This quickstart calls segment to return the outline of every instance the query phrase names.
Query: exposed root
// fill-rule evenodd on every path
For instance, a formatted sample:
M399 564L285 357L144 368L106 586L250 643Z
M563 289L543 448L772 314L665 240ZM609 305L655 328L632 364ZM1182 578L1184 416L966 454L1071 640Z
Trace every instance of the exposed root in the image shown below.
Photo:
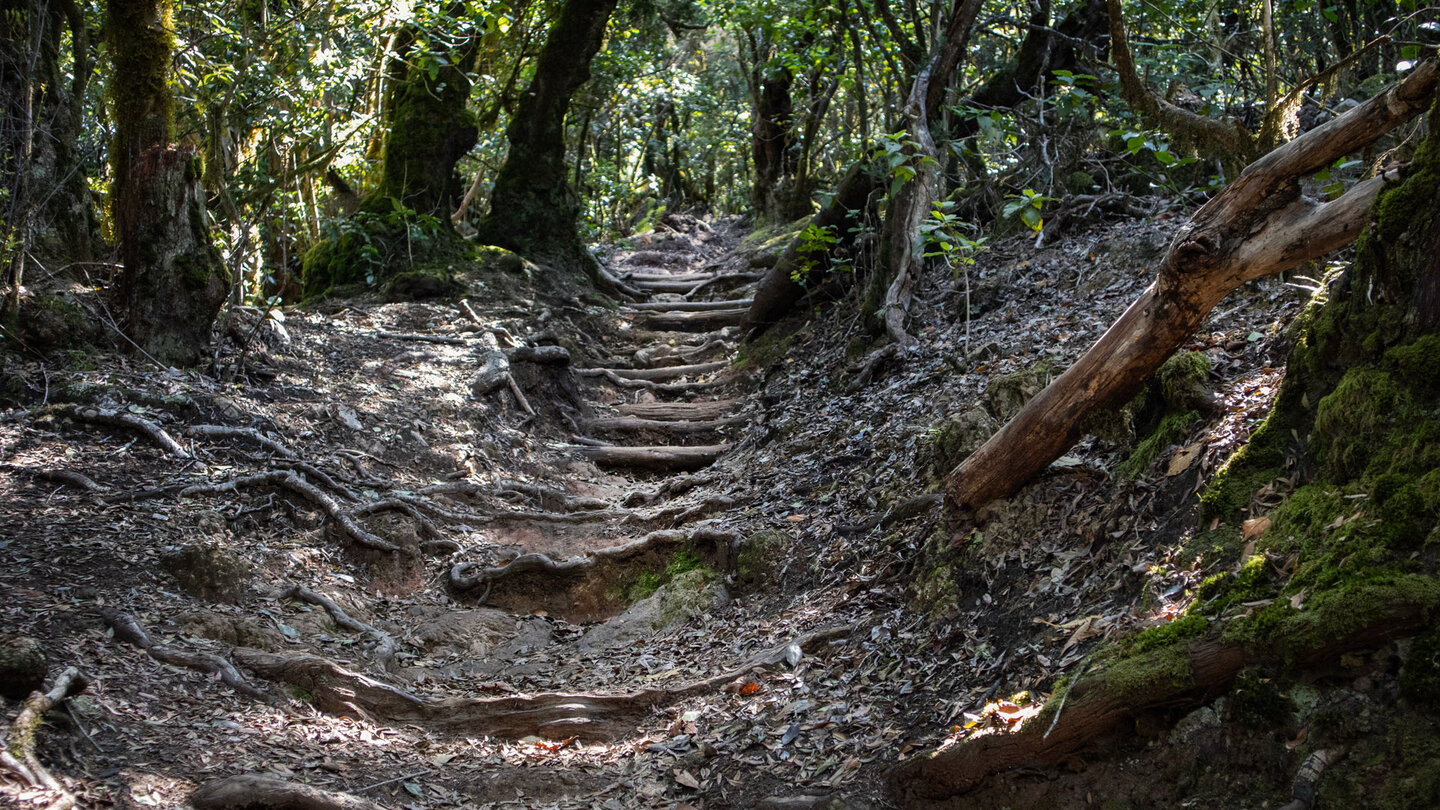
M610 505L601 498L571 496L562 490L510 479L503 479L497 483L497 495L502 498L507 498L512 495L529 498L541 508L546 510L566 512L591 511L608 509Z
M600 377L620 387L634 389L642 389L665 394L686 394L717 387L721 384L721 380L712 380L704 382L672 383L659 383L646 380L622 377L613 370L602 368L598 369L579 369L576 373L582 376Z
M70 470L21 466L6 464L0 468L27 474L34 478L69 485L90 492L104 492L104 487L85 475Z
M730 364L724 360L701 364L673 366L649 369L581 369L576 372L582 376L615 376L630 380L645 380L659 382L712 373L727 368Z
M728 352L733 348L732 343L716 338L707 341L696 347L676 347L665 344L643 347L634 352L635 365L640 368L654 368L695 363L704 357L717 352Z
M225 659L209 653L194 653L178 650L152 641L138 620L130 614L103 607L100 614L105 623L110 626L116 639L141 649L157 661L214 676L238 693L269 704L275 704L274 698L253 686Z
M93 424L126 428L138 433L147 438L154 444L176 458L189 459L194 457L162 428L156 423L132 413L118 409L111 409L88 406L56 406L56 413L70 417L82 422Z
M710 434L723 428L746 422L745 417L734 417L710 421L673 421L646 419L635 417L608 417L589 420L584 426L589 432L602 434L640 432L668 434L676 436L690 436Z
M749 312L748 308L693 312L644 312L637 320L637 325L653 330L696 332L710 332L729 326L738 326Z
M46 714L70 697L83 691L90 681L74 667L69 667L56 678L48 692L34 692L26 700L20 712L12 722L0 748L0 763L33 788L59 794L48 806L46 810L67 810L76 805L76 799L40 762L35 751L37 734Z
M943 504L943 495L939 493L932 493L900 503L881 514L873 517L859 524L837 526L835 532L845 535L862 534L878 527L887 527L892 524L922 514Z
M299 456L293 451L279 442L252 428L240 428L217 425L195 425L186 427L186 433L192 436L207 438L234 439L242 439L264 447L279 456L288 460L298 460Z
M396 667L395 656L398 646L396 640L389 634L373 626L350 617L339 605L329 598L317 592L298 584L292 584L279 592L278 597L296 599L322 607L337 626L351 631L370 635L375 641L371 657L387 671L393 671Z
M696 312L731 309L748 309L753 303L753 299L738 299L734 300L708 301L661 301L637 303L629 305L631 309L642 311Z
M662 421L702 421L720 419L733 411L740 400L731 399L705 402L673 403L640 403L620 405L618 409L623 414L639 418Z
M1319 781L1326 769L1345 755L1346 751L1342 748L1316 750L1302 764L1298 772L1292 788L1292 801L1283 806L1278 810L1309 810L1313 807L1318 794Z
M542 553L524 554L503 565L483 568L476 562L462 562L452 566L449 575L449 583L458 591L472 591L483 585L488 589L501 580L522 574L537 573L555 577L577 576L603 562L622 560L633 557L660 546L714 544L723 564L728 565L732 549L740 540L738 533L699 527L693 530L663 530L651 532L630 542L557 561Z
M298 783L262 775L249 774L225 778L207 783L192 794L190 804L197 810L312 810L387 810L384 806L350 794L324 790Z
M191 485L179 490L179 496L186 497L218 494L237 490L242 487L279 486L290 490L308 499L323 511L349 536L358 544L374 549L389 552L399 551L397 546L369 532L359 525L352 513L345 510L330 496L293 471L285 470L260 473L215 484Z
M274 654L243 648L235 650L235 659L257 674L304 689L322 711L345 715L357 715L393 723L412 723L445 733L517 739L533 735L555 740L576 736L589 740L613 740L633 732L651 711L697 694L713 691L739 678L786 663L797 662L801 655L813 654L852 631L848 625L826 628L763 651L739 667L711 677L670 688L653 688L618 694L554 693L429 701L344 668L324 658L306 654Z
M714 463L731 448L729 444L718 445L682 446L618 446L596 447L575 446L564 448L591 460L598 465L638 468L660 471L679 471L700 469Z

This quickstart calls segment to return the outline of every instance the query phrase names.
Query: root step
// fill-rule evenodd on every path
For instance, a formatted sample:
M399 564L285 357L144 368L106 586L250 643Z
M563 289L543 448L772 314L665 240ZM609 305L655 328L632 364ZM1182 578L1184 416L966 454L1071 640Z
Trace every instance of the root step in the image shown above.
M588 459L601 466L638 468L661 471L680 471L701 469L713 463L731 447L727 444L686 447L682 446L639 446L635 447L613 446L594 447L584 446L570 446L566 449Z

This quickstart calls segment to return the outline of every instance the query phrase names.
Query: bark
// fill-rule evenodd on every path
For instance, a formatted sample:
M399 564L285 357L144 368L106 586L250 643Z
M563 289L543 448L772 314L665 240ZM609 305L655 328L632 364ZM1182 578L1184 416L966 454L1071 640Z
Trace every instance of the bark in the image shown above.
M458 208L463 195L463 184L455 169L457 162L474 146L479 136L476 116L467 108L472 84L466 74L473 66L480 39L472 27L445 56L445 62L431 75L432 62L407 53L414 43L414 30L407 29L398 37L391 67L390 96L386 105L388 124L379 186L362 206L381 215L392 213L392 199L420 214L436 217L448 224L449 214ZM458 24L464 13L464 5L452 5L446 14Z
M1291 665L1305 667L1335 661L1348 652L1373 648L1391 639L1411 635L1429 626L1436 604L1419 601L1384 606L1375 618L1350 632L1307 649L1296 650L1287 658L1277 646L1253 647L1214 639L1192 642L1183 652L1183 676L1157 668L1158 677L1136 678L1132 684L1111 683L1104 672L1082 678L1072 689L1058 717L1044 713L1014 733L999 732L975 737L928 756L918 755L896 768L889 776L890 792L900 806L911 808L967 808L963 795L997 772L1020 766L1039 768L1057 765L1081 750L1089 742L1152 710L1176 711L1198 706L1227 690L1240 671L1248 665L1286 660Z
M165 365L191 365L206 358L212 325L231 285L229 273L212 242L199 161L194 147L173 145L173 99L168 85L172 46L170 10L167 0L111 0L107 6L110 47L115 74L125 80L111 82L112 109L117 130L111 153L115 171L114 218L124 268L112 293L126 335L137 348Z
M931 120L938 112L946 87L960 60L969 32L981 5L980 0L960 0L952 10L939 46L915 77L906 106L909 139L905 150L914 173L892 196L886 219L883 243L887 245L885 261L889 282L879 314L887 332L894 343L905 347L915 341L905 330L912 290L921 269L924 246L920 226L929 214L938 194L939 153L931 133ZM877 276L876 284L883 284L886 276Z
M784 66L768 67L764 65L760 45L751 42L757 63L753 69L751 145L753 164L751 206L756 218L763 221L783 219L785 207L780 204L786 180L794 176L797 164L791 95L794 74Z
M583 446L570 448L576 453L601 466L635 468L666 472L673 471L693 471L711 465L730 449L730 445L684 446L654 446L650 447L612 446L593 447Z
M1311 131L1255 162L1233 183L1200 209L1176 238L1163 261L1156 281L1133 303L1086 354L1035 397L1016 416L946 477L946 493L954 506L978 509L1019 489L1078 440L1086 416L1096 410L1117 407L1130 399L1168 356L1202 324L1213 307L1244 282L1289 269L1352 242L1366 223L1370 206L1386 181L1381 176L1359 183L1337 200L1321 204L1299 195L1299 180L1344 155L1353 153L1423 111L1435 97L1437 64L1433 60L1415 68L1406 79L1350 112Z
M752 340L787 313L793 305L803 297L808 288L823 282L828 264L828 253L805 245L802 240L798 239L791 243L775 265L766 274L755 291L752 303L741 324ZM849 168L830 203L811 218L809 226L838 233L847 233L871 206L870 200L882 187L883 179L875 168L867 163L856 163ZM807 265L813 269L802 277L797 271Z
M577 229L581 203L568 181L569 174L565 162L565 119L573 95L589 78L590 63L603 41L606 27L618 0L565 0L539 57L532 81L513 116L506 133L510 151L495 180L489 212L479 228L481 240L572 272L583 272L603 287L621 288L588 252Z

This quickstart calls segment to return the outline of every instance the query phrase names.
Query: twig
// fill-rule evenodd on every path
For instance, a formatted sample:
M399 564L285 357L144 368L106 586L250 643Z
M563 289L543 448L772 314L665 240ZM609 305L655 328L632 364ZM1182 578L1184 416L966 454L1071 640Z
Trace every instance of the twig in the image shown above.
M1042 738L1046 740L1057 725L1069 694L1080 680L1089 665L1090 657L1088 654L1081 664L1076 674L1067 685L1065 692L1062 696L1051 723Z
M380 787L394 783L429 775L434 771L429 769L403 776L397 777L372 784L353 791L351 792L355 794L361 794Z
M396 340L430 343L434 344L463 346L467 343L462 339L458 338L418 334L384 332L378 331L373 333L375 337Z

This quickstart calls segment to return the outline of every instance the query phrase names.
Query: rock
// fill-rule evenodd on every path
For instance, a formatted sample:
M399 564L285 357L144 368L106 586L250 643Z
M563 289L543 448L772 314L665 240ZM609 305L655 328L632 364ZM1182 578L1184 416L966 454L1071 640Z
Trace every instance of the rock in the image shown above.
M945 476L979 448L1000 427L1000 423L981 407L973 407L963 413L949 417L940 427L933 445L933 464L936 476Z
M210 601L227 602L236 602L248 591L247 584L250 573L249 566L240 558L212 543L185 546L163 555L160 561L162 567L173 576L180 589L193 596Z
M778 582L783 565L793 545L793 540L788 534L774 530L764 530L750 535L742 541L736 558L737 574L743 582L757 584L772 584Z
M19 636L0 638L0 695L17 700L23 699L33 692L43 688L48 669L47 661L39 641L31 637Z
M429 656L442 657L453 654L469 658L485 657L491 649L502 642L514 629L514 620L505 611L487 608L466 610L452 610L422 621L415 625L406 639L425 652Z

